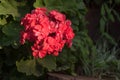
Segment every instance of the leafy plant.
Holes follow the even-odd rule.
[[[115,10],[115,5],[116,7],[117,3],[113,3],[113,1],[112,0],[108,0],[108,1],[103,2],[101,6],[101,10],[100,13],[101,11],[100,25],[100,30],[101,36],[102,36],[107,39],[113,44],[116,44],[115,40],[109,35],[109,28],[111,24],[111,22],[115,22],[115,20],[116,20],[120,21],[120,16],[116,9]],[[119,1],[120,0],[115,0],[115,2]]]
[[[95,55],[94,62],[93,60],[94,65],[93,70],[94,72],[93,73],[94,75],[99,74],[99,75],[102,79],[102,76],[108,76],[108,77],[112,75],[115,79],[115,77],[119,77],[118,74],[120,74],[120,71],[118,67],[119,67],[119,63],[120,63],[116,56],[119,54],[120,49],[116,46],[114,45],[115,46],[110,45],[110,43],[105,40],[100,40],[96,46],[97,52]]]
[[[113,39],[109,33],[109,27],[110,23],[115,21],[118,20],[120,21],[120,15],[118,11],[115,7],[119,5],[120,4],[120,0],[91,0],[39,0],[32,0],[34,1],[28,0],[0,0],[0,80],[34,80],[45,79],[45,77],[48,72],[59,72],[68,74],[76,76],[76,75],[99,76],[101,77],[106,76],[112,76],[117,79],[119,79],[120,71],[120,60],[117,58],[119,53],[119,47],[115,45],[119,43]],[[49,10],[55,9],[67,15],[65,16],[72,21],[72,27],[74,30],[75,34],[75,38],[74,38],[72,47],[68,49],[65,47],[58,57],[48,56],[43,59],[37,59],[32,56],[31,57],[30,43],[26,42],[22,47],[19,43],[20,33],[23,28],[20,24],[21,18],[26,14],[30,12],[33,8],[37,8],[38,7],[45,7]],[[97,38],[101,40],[101,41],[97,43],[93,41],[89,35],[88,34],[88,30],[86,27],[87,22],[85,19],[85,17],[89,8],[89,6],[93,4],[97,5],[101,15],[100,20],[99,28],[100,38]],[[18,72],[23,72],[21,73]]]
[[[85,20],[83,20],[84,18],[83,14],[84,15],[86,11],[85,8],[86,10],[84,3],[81,1],[83,0],[79,1],[74,1],[74,0],[71,2],[75,4],[68,4],[69,1],[65,0],[67,1],[57,0],[59,1],[50,0],[52,1],[46,0],[44,1],[40,0],[38,1],[36,0],[35,4],[34,2],[34,7],[46,7],[50,10],[52,9],[56,9],[68,15],[66,16],[69,18],[73,21],[73,29],[76,31],[85,30],[84,25],[85,24],[79,24],[81,23]],[[64,49],[60,55],[54,59],[52,56],[48,57],[44,58],[46,59],[41,60],[37,60],[37,61],[39,64],[40,65],[45,68],[49,71],[64,71],[70,73],[68,74],[76,75],[74,71],[76,60],[75,52],[72,52],[70,49],[70,51],[66,49]],[[22,70],[22,65],[26,64],[23,62],[25,61],[21,61],[16,63],[18,64],[17,66],[19,71],[22,72],[26,73],[26,74],[31,72],[27,71],[26,72],[23,68]],[[32,71],[30,75],[35,73],[33,72]],[[73,14],[75,15],[71,18],[71,14],[72,16]],[[89,37],[89,36],[85,36],[87,40],[87,37]],[[79,7],[79,4],[82,4],[83,6],[80,5]],[[76,45],[78,46],[79,44],[74,45],[77,46]],[[87,31],[85,34],[87,35]],[[78,35],[79,37],[79,34],[75,34]],[[79,9],[79,13],[78,11]],[[74,42],[72,43],[74,44]],[[72,47],[71,49],[73,49]],[[80,17],[77,17],[78,16]],[[81,27],[78,27],[79,26]]]

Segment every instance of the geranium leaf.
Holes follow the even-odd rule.
[[[15,42],[16,39],[14,39],[10,37],[8,37],[4,35],[0,40],[0,46],[8,46],[14,42]]]
[[[20,31],[22,28],[19,24],[18,22],[14,22],[7,24],[2,27],[0,38],[0,46],[7,46],[11,45],[15,48],[17,48],[19,44]]]
[[[43,4],[43,0],[36,0],[33,5],[35,8],[38,7],[43,7],[44,5]]]
[[[0,6],[0,15],[1,15],[5,14],[3,15],[10,14],[14,16],[20,16],[19,12],[18,14],[16,3],[18,3],[14,0],[0,0],[1,1]]]
[[[36,63],[35,59],[32,59],[28,60],[22,60],[19,62],[17,61],[16,63],[17,69],[19,72],[26,73],[26,75],[31,75],[40,76],[41,74],[40,73],[36,68]]]
[[[28,14],[30,8],[27,4],[26,6],[26,1],[18,2],[17,2],[14,0],[0,0],[0,15],[12,15],[15,20],[20,20],[22,16],[23,17],[27,12]]]
[[[48,69],[48,71],[52,71],[52,70],[56,69],[56,58],[53,56],[46,56],[46,57],[42,59],[38,59],[38,63],[44,67]]]
[[[12,23],[10,23],[6,25],[2,28],[2,31],[5,35],[15,37],[17,36],[18,38],[21,28],[19,24],[20,23],[14,22]]]

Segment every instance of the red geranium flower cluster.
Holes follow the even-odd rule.
[[[37,8],[34,10],[32,10],[32,12],[25,15],[25,16],[21,21],[21,25],[25,26],[24,27],[24,29],[21,33],[21,41],[20,39],[21,44],[24,44],[26,40],[27,40],[34,43],[32,47],[31,45],[32,52],[33,50],[33,55],[34,57],[38,57],[42,58],[46,56],[48,54],[52,54],[56,56],[57,56],[60,51],[61,51],[65,44],[66,44],[70,47],[72,44],[72,40],[74,36],[73,30],[72,30],[71,26],[71,22],[70,20],[66,20],[66,16],[63,14],[55,10],[53,10],[49,12],[45,9],[47,8]]]

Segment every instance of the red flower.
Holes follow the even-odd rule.
[[[50,16],[55,19],[59,21],[65,21],[66,18],[65,15],[57,11],[53,10],[50,12]]]
[[[74,34],[72,29],[71,26],[71,22],[70,20],[66,20],[66,16],[63,14],[55,10],[53,10],[49,12],[48,13],[46,8],[37,8],[34,10],[29,14],[24,15],[26,16],[21,20],[21,25],[25,26],[24,27],[24,29],[21,33],[21,38],[20,43],[23,44],[24,44],[26,40],[27,40],[34,43],[34,44],[31,48],[33,52],[32,52],[34,57],[37,57],[44,58],[46,55],[51,54],[55,56],[58,56],[60,51],[62,51],[62,49],[66,43],[69,47],[72,45],[72,39],[74,38]]]

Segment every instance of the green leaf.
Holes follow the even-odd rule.
[[[18,62],[18,60],[16,63],[17,69],[19,72],[26,73],[26,75],[31,75],[40,76],[41,74],[40,73],[36,68],[36,63],[35,59],[32,59],[28,60],[22,60]]]
[[[79,1],[75,3],[78,9],[84,9],[85,10],[86,9],[85,4],[84,2],[79,0]]]
[[[2,29],[0,35],[0,45],[1,47],[6,46],[12,45],[13,48],[18,48],[19,46],[19,44],[20,32],[22,28],[19,24],[18,22],[12,22],[10,23],[5,25],[0,29]]]
[[[104,5],[108,18],[113,22],[115,21],[114,17],[111,11],[113,11],[107,6],[109,5],[105,4]]]
[[[35,8],[39,7],[43,7],[44,5],[43,4],[43,0],[36,0],[33,5]]]
[[[72,23],[78,26],[79,24],[79,19],[75,17],[71,17]]]
[[[3,15],[10,14],[14,16],[20,16],[20,13],[19,15],[17,8],[17,4],[16,6],[17,2],[14,0],[0,0],[1,4],[0,2],[0,15]]]
[[[108,14],[108,18],[113,22],[115,21],[113,14],[111,13],[112,14]]]
[[[4,35],[0,40],[0,44],[1,48],[3,46],[8,46],[14,42],[16,41],[16,39],[9,37],[8,37]]]
[[[104,33],[103,35],[111,44],[116,45],[117,44],[115,40],[113,40],[115,39],[111,37],[108,33]]]
[[[74,0],[71,0],[71,2],[69,2],[69,0],[44,0],[44,3],[46,8],[47,7],[49,10],[56,9],[63,12],[67,12],[68,11],[68,12],[73,12],[75,13],[74,10],[77,10],[77,5],[76,5],[76,2]],[[73,10],[73,9],[75,9]]]
[[[120,21],[120,16],[118,12],[114,10],[113,11],[113,12],[117,19]]]
[[[71,1],[67,0],[61,0],[63,5],[64,6],[68,8],[76,8],[77,7],[76,3],[77,4],[75,0],[69,0]],[[82,2],[81,4],[80,2],[81,6],[83,6]]]
[[[102,17],[100,20],[100,30],[103,34],[105,31],[105,27],[106,23],[104,19]]]
[[[0,25],[5,25],[7,22],[5,18],[1,19],[0,17]]]
[[[2,31],[5,35],[15,37],[19,37],[19,35],[21,28],[19,24],[20,23],[15,22],[11,22],[13,23],[10,23],[6,25],[2,28]]]
[[[45,6],[49,8],[50,7],[57,6],[61,6],[62,4],[61,0],[44,0]]]
[[[55,56],[53,56],[47,55],[49,56],[44,57],[46,58],[40,59],[37,60],[39,64],[48,69],[48,71],[52,71],[52,70],[56,69],[56,60]]]
[[[105,14],[104,4],[103,6],[102,4],[101,11],[101,15],[104,16]]]
[[[21,17],[22,17],[27,13],[28,13],[31,7],[28,6],[26,2],[26,1],[17,2],[16,0],[0,0],[0,15],[12,15],[13,17],[13,19],[20,21]]]

